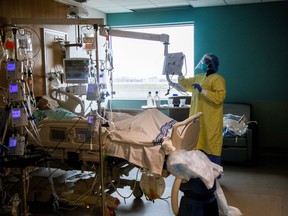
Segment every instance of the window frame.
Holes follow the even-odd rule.
[[[112,45],[113,59],[113,63],[114,69],[111,76],[112,86],[113,87],[112,91],[116,91],[116,94],[112,94],[110,98],[117,99],[143,99],[147,97],[148,91],[152,91],[152,96],[158,90],[161,99],[167,98],[173,94],[181,94],[174,89],[170,89],[169,94],[168,93],[169,86],[167,81],[165,75],[162,75],[162,67],[157,76],[161,75],[160,82],[155,82],[152,76],[149,83],[149,79],[142,78],[142,82],[138,80],[132,81],[128,79],[128,82],[119,82],[119,79],[117,79],[118,71],[117,65],[114,64],[115,60],[115,50],[114,52],[115,40],[119,39],[120,42],[124,38],[117,37],[112,36],[111,39]],[[191,49],[187,59],[187,52],[183,52],[186,57],[182,70],[185,75],[194,76],[194,60],[194,23],[178,23],[176,24],[171,24],[136,26],[123,26],[115,28],[117,30],[142,32],[145,33],[163,34],[167,34],[165,29],[170,28],[176,28],[191,27],[191,39],[190,41],[191,45]],[[161,46],[163,46],[161,52],[162,58],[160,66],[163,67],[164,59],[164,47],[161,42],[150,41],[146,40],[149,44],[151,42],[151,47],[157,43]],[[170,49],[173,41],[169,40],[168,53],[177,52],[182,52],[182,50],[175,51]],[[135,89],[129,88],[127,90],[119,89],[121,85],[126,88],[131,82]],[[177,76],[173,76],[175,77],[170,77],[173,82],[177,82]],[[143,86],[147,85],[146,89],[140,88],[140,83],[144,83]],[[187,67],[188,60],[191,67]],[[136,40],[138,39],[130,39],[125,38],[127,40]],[[147,33],[147,29],[152,30]],[[157,28],[156,32],[152,31]],[[160,33],[160,29],[164,30]],[[170,39],[171,34],[168,34]],[[138,40],[141,43],[142,40]],[[139,89],[136,89],[137,87],[138,85]]]

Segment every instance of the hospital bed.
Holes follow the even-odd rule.
[[[53,194],[58,194],[55,198],[55,202],[60,201],[73,205],[95,205],[100,204],[100,180],[99,172],[100,154],[99,147],[103,148],[105,157],[104,164],[104,169],[105,189],[107,204],[109,208],[115,208],[118,202],[112,195],[119,188],[130,186],[132,192],[135,197],[141,197],[143,193],[138,176],[133,179],[126,178],[134,168],[138,168],[142,171],[148,171],[159,177],[168,172],[165,169],[165,158],[171,152],[178,149],[184,149],[189,150],[193,149],[196,145],[200,128],[199,119],[202,114],[202,112],[183,121],[178,122],[165,115],[156,109],[148,109],[136,115],[132,115],[125,113],[108,113],[107,124],[101,128],[102,144],[99,144],[99,130],[96,129],[92,130],[88,129],[88,123],[89,119],[85,117],[80,117],[58,120],[44,119],[37,123],[41,140],[41,146],[51,157],[47,163],[31,172],[30,190],[28,198],[29,201],[46,201]],[[37,184],[36,183],[46,181],[46,186]]]

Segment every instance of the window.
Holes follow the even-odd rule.
[[[161,98],[166,98],[174,93],[179,93],[172,88],[169,95],[165,95],[169,87],[166,77],[162,74],[164,59],[164,47],[163,42],[144,40],[116,37],[112,37],[113,61],[114,70],[113,73],[113,90],[117,93],[112,97],[116,98],[135,99],[147,98],[148,91],[151,91],[153,96],[157,90]],[[184,75],[187,72],[186,76],[193,76],[194,72],[194,25],[174,25],[170,26],[132,28],[118,29],[123,30],[138,32],[160,34],[168,34],[170,43],[168,47],[168,53],[183,52],[186,57],[182,70]],[[173,82],[177,82],[177,76],[172,77]]]

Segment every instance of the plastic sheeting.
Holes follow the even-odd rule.
[[[220,166],[210,161],[208,157],[202,151],[198,150],[187,151],[183,150],[176,150],[169,155],[167,162],[167,169],[170,173],[179,178],[185,179],[187,182],[191,178],[195,178],[199,177],[201,179],[208,189],[210,189],[213,187],[214,181],[219,175],[219,174],[223,172],[223,168]]]
[[[241,116],[230,114],[225,114],[223,118],[223,135],[227,137],[231,137],[242,136],[246,133],[248,126],[247,122],[246,124],[246,120],[245,116]]]

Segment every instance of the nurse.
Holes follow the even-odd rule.
[[[211,161],[217,164],[221,165],[221,155],[223,139],[222,137],[223,123],[223,106],[226,95],[226,87],[224,78],[217,73],[219,64],[218,57],[211,53],[209,53],[204,55],[197,65],[195,69],[200,69],[203,71],[192,77],[186,78],[181,74],[178,78],[178,83],[184,87],[189,91],[192,92],[191,105],[189,115],[191,116],[199,112],[203,112],[203,115],[200,119],[200,123],[201,127],[196,149],[203,151]],[[190,215],[201,216],[219,216],[217,202],[214,194],[216,186],[208,190],[202,181],[198,178],[192,178],[187,182],[181,184],[180,189],[184,194],[181,200],[178,216]]]

